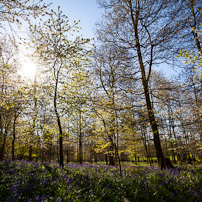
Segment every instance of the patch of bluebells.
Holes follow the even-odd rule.
[[[98,201],[109,202],[113,201],[122,202],[125,197],[130,201],[157,201],[176,202],[180,201],[187,202],[198,202],[202,201],[202,167],[177,167],[174,169],[170,169],[160,170],[156,167],[145,167],[125,166],[121,176],[118,168],[113,166],[82,164],[65,164],[64,168],[60,168],[58,164],[41,163],[21,161],[14,161],[12,162],[6,161],[4,162],[0,162],[0,197],[1,201],[9,202],[14,201],[44,202],[49,201]]]

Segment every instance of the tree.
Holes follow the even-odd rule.
[[[116,45],[108,43],[104,45],[97,45],[94,51],[92,71],[92,76],[96,79],[97,85],[96,87],[99,92],[99,98],[97,103],[97,107],[94,108],[94,111],[99,118],[103,125],[106,137],[103,138],[107,140],[108,148],[109,161],[111,165],[114,165],[117,161],[121,171],[120,154],[119,149],[119,145],[120,138],[122,131],[122,119],[121,114],[125,109],[125,100],[124,95],[125,85],[129,82],[127,76],[127,72],[131,69],[129,56],[131,55],[128,53],[126,49],[121,49]],[[98,105],[101,109],[103,110],[98,109]],[[128,60],[124,59],[128,57]]]
[[[47,4],[42,4],[43,0],[39,0],[35,2],[33,2],[30,0],[1,0],[0,3],[0,20],[1,18],[0,28],[5,29],[3,24],[1,23],[3,22],[7,22],[11,26],[10,24],[12,23],[16,23],[19,27],[22,25],[22,20],[28,21],[32,15],[35,18],[39,16],[40,15],[44,15],[48,13],[46,11],[47,9],[51,3]]]
[[[127,0],[103,1],[99,1],[99,4],[105,9],[106,13],[104,20],[98,27],[97,31],[99,40],[103,42],[108,42],[116,44],[120,47],[127,48],[130,53],[133,54],[134,64],[139,70],[146,104],[148,116],[153,133],[153,138],[157,156],[159,165],[161,168],[165,168],[166,164],[163,152],[161,147],[158,127],[157,125],[153,106],[152,106],[149,88],[149,82],[152,69],[155,64],[165,61],[165,54],[168,52],[169,42],[175,32],[171,25],[172,20],[167,18],[166,15],[170,15],[170,9],[168,2],[151,1]],[[145,72],[148,68],[148,73]]]
[[[16,127],[18,122],[17,120],[20,116],[22,113],[25,106],[25,98],[22,87],[22,82],[20,78],[17,80],[17,84],[19,84],[15,86],[13,90],[13,99],[12,103],[13,109],[13,128],[12,135],[13,133],[12,148],[12,160],[15,160],[15,149],[16,133]]]
[[[201,71],[202,51],[202,37],[201,33],[202,29],[201,22],[202,24],[202,8],[200,0],[185,0],[181,2],[181,7],[176,17],[176,22],[178,29],[179,34],[177,40],[179,41],[177,49],[178,53],[178,57],[179,57],[185,61],[184,70],[182,73],[183,77],[183,81],[186,86],[187,84],[187,90],[189,91],[191,90],[193,94],[192,97],[194,98],[192,101],[194,116],[197,123],[199,129],[199,133],[201,133],[202,138],[202,127],[200,119],[201,93],[200,94],[201,88],[201,75],[202,69]]]
[[[72,123],[69,121],[67,130],[66,132],[69,137],[70,129],[70,127],[73,133],[77,134],[78,146],[78,159],[79,163],[83,164],[83,154],[84,136],[85,130],[86,130],[90,114],[89,115],[90,101],[90,97],[92,92],[91,87],[91,83],[89,74],[87,73],[85,69],[88,62],[85,65],[78,61],[76,69],[73,69],[71,73],[71,77],[69,77],[68,82],[64,84],[62,89],[61,90],[62,97],[62,102],[64,117],[64,119],[69,120],[72,120]],[[74,123],[76,122],[77,124]]]
[[[202,29],[201,22],[202,24],[202,12],[201,1],[195,0],[186,0],[182,6],[181,17],[178,21],[178,23],[183,28],[180,32],[180,36],[179,40],[184,44],[180,47],[178,57],[183,58],[183,61],[185,61],[184,72],[182,72],[183,77],[185,85],[187,86],[187,90],[190,91],[191,89],[194,98],[192,101],[193,109],[193,113],[195,118],[195,122],[197,123],[199,132],[202,140],[202,126],[200,122],[201,116],[201,112],[200,108],[202,100],[201,96],[201,92],[202,84],[201,86],[202,70],[202,45],[201,47],[202,41],[202,37],[201,33]]]
[[[61,86],[68,80],[68,76],[70,76],[72,69],[77,69],[77,61],[82,59],[82,58],[87,52],[84,48],[86,43],[90,40],[78,37],[73,41],[67,39],[67,34],[79,29],[77,26],[78,22],[76,22],[71,26],[68,25],[68,20],[66,16],[62,14],[58,6],[58,13],[52,11],[50,19],[42,24],[33,26],[29,26],[33,37],[33,42],[36,49],[36,53],[48,68],[48,74],[50,74],[54,85],[53,102],[55,114],[58,126],[59,134],[60,156],[60,166],[63,166],[63,132],[61,120],[61,115],[60,94]]]
[[[0,47],[1,47],[0,58],[0,89],[1,93],[0,100],[1,105],[0,106],[0,142],[1,146],[0,151],[0,159],[3,159],[5,146],[6,145],[6,141],[11,134],[11,132],[13,135],[13,156],[14,154],[14,148],[15,130],[15,126],[16,120],[21,110],[21,106],[20,108],[21,103],[19,93],[20,88],[18,84],[14,86],[14,83],[18,83],[20,79],[19,78],[15,76],[19,66],[17,60],[18,47],[16,45],[15,40],[12,40],[8,37],[4,36],[1,40]],[[13,133],[12,133],[12,129],[13,129]],[[12,126],[13,123],[13,127]]]

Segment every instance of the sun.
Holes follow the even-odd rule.
[[[28,59],[25,60],[21,62],[21,67],[19,72],[21,76],[30,78],[34,78],[36,76],[37,70],[37,65],[32,61]]]
[[[31,79],[32,81],[34,77],[35,78],[38,71],[38,66],[36,61],[34,57],[33,56],[33,50],[30,48],[26,46],[21,44],[19,47],[19,58],[18,62],[19,64],[19,68],[18,73],[24,78]]]

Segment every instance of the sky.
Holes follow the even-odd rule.
[[[95,38],[95,32],[96,28],[95,27],[95,23],[101,20],[102,13],[104,12],[103,9],[99,8],[98,3],[97,5],[96,0],[51,0],[53,1],[48,0],[44,0],[45,3],[53,2],[50,8],[57,12],[58,8],[59,5],[62,12],[64,14],[68,17],[69,21],[69,25],[72,25],[74,21],[79,21],[80,19],[79,27],[83,28],[78,32],[83,35],[83,38],[91,38],[89,39]],[[154,69],[166,73],[167,76],[171,76],[176,73],[169,67],[165,65],[161,65],[160,67]],[[26,66],[31,66],[30,63],[32,62],[25,62],[24,67],[24,69],[27,69],[27,74],[29,74],[33,75],[32,71],[31,73],[31,68],[26,68]]]
[[[101,20],[103,9],[99,8],[98,3],[97,5],[96,0],[44,0],[43,2],[47,4],[51,2],[52,2],[52,4],[49,9],[49,12],[52,8],[57,14],[58,8],[59,5],[61,10],[63,14],[67,16],[69,20],[69,25],[72,25],[74,21],[79,21],[80,19],[80,23],[77,25],[82,28],[80,32],[84,37],[85,38],[89,38],[91,39],[95,37],[94,31],[95,29],[95,23]],[[20,30],[18,30],[16,25],[12,23],[12,26],[18,35],[25,34],[25,36],[28,29],[28,24],[24,21],[23,24]],[[8,32],[10,30],[8,25],[6,24],[4,25]],[[31,18],[31,21],[34,25],[35,21],[34,18]],[[47,21],[46,17],[42,17],[43,21]]]
[[[80,32],[83,36],[85,38],[91,38],[89,39],[95,38],[95,23],[101,20],[102,13],[104,13],[104,10],[100,8],[99,7],[95,0],[53,0],[52,3],[53,3],[51,7],[53,10],[57,11],[59,5],[63,13],[68,17],[70,21],[70,26],[74,20],[78,21],[78,20],[82,21],[79,24],[82,28]],[[172,69],[172,68],[165,64],[155,68],[158,71],[164,72],[168,76],[172,77],[172,75],[177,73]],[[48,2],[47,0],[45,1]]]
[[[95,37],[94,31],[95,29],[95,23],[101,19],[101,17],[102,9],[98,8],[98,3],[97,5],[96,0],[53,0],[52,2],[51,9],[57,11],[58,7],[59,6],[60,6],[60,10],[67,16],[70,22],[70,26],[72,24],[74,20],[77,21],[81,20],[80,21],[79,25],[82,29],[80,31],[84,38],[90,38],[90,39]],[[47,0],[45,0],[45,2],[50,2]]]

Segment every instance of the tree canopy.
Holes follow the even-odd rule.
[[[160,168],[172,167],[170,160],[172,156],[172,163],[187,161],[200,161],[202,157],[202,130],[201,119],[202,89],[201,19],[201,1],[197,0],[158,0],[97,0],[98,5],[103,8],[105,13],[96,26],[96,40],[84,39],[79,33],[79,21],[75,21],[71,24],[59,6],[57,11],[49,10],[49,5],[40,0],[34,3],[29,0],[18,0],[16,1],[0,1],[0,28],[4,29],[4,23],[13,23],[21,28],[23,21],[29,21],[29,42],[25,42],[38,66],[37,71],[32,80],[27,80],[20,75],[18,70],[22,65],[19,60],[18,45],[15,36],[2,34],[0,45],[0,154],[0,159],[20,159],[42,161],[58,161],[62,167],[64,162],[75,161],[82,163],[86,161],[92,162],[103,161],[111,165],[118,165],[122,173],[121,161],[131,161],[136,163],[144,156],[151,165],[155,159]],[[163,68],[170,68],[177,69],[180,74],[170,77],[157,70],[159,66]],[[31,18],[37,18],[35,24],[31,24]]]

